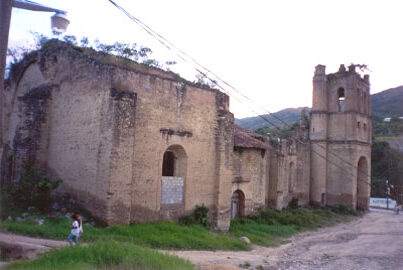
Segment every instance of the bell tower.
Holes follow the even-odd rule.
[[[338,72],[326,75],[325,66],[317,65],[313,80],[313,99],[311,115],[310,135],[311,147],[311,204],[316,205],[327,205],[344,204],[355,208],[367,209],[369,204],[370,186],[370,168],[372,125],[369,90],[370,86],[368,75],[361,76],[356,70],[356,65],[350,65],[347,70],[342,64]]]

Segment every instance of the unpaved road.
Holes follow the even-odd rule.
[[[239,252],[229,251],[168,251],[167,253],[174,254],[180,257],[188,259],[199,266],[203,270],[229,270],[240,269],[241,264],[244,269],[275,270],[280,269],[284,270],[325,269],[348,270],[359,269],[370,270],[374,269],[403,270],[403,213],[396,215],[390,211],[373,210],[361,218],[357,218],[350,222],[324,228],[317,231],[301,233],[292,237],[291,242],[276,248],[254,247],[252,251]],[[38,254],[53,248],[59,248],[67,245],[67,241],[58,241],[5,234],[0,234],[0,242],[4,253],[6,247],[18,257],[33,258]]]
[[[190,260],[198,265],[202,265],[202,269],[236,269],[241,265],[247,269],[266,269],[270,270],[281,269],[293,269],[297,270],[304,269],[335,269],[339,270],[368,269],[378,269],[403,270],[403,214],[396,215],[391,211],[373,210],[363,217],[350,222],[320,229],[314,232],[306,232],[293,236],[290,243],[274,248],[255,247],[251,252],[238,252],[218,251],[214,252],[204,251],[175,251],[170,253]]]

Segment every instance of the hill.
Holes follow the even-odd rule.
[[[403,116],[403,85],[398,87],[389,89],[376,94],[371,95],[371,100],[372,112],[374,120],[380,120],[386,117],[399,117]]]
[[[384,117],[403,117],[403,86],[398,86],[400,87],[393,88],[371,95],[371,103],[373,119],[377,122],[381,122]],[[263,116],[271,122],[279,127],[283,127],[284,123],[277,119],[276,117],[290,124],[297,122],[299,122],[303,107],[298,108],[287,108],[272,114],[273,116],[267,114]],[[249,117],[241,119],[235,119],[235,123],[247,129],[255,130],[261,127],[270,126],[265,120],[258,116],[254,117]],[[307,115],[310,111],[311,108],[305,107]]]
[[[310,111],[310,108],[306,107],[300,107],[298,108],[289,108],[281,110],[271,115],[267,114],[262,116],[266,119],[277,126],[282,127],[286,125],[282,121],[286,122],[287,124],[291,124],[299,121],[301,116],[301,112],[303,108],[305,108],[307,115]],[[270,126],[270,124],[259,116],[254,117],[249,117],[241,119],[235,119],[235,123],[247,129],[251,130],[255,130],[261,127],[266,126]],[[275,118],[281,119],[281,121]]]

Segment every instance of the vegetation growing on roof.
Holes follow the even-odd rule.
[[[216,86],[216,82],[212,80],[208,79],[207,75],[203,74],[197,74],[193,82],[183,78],[178,74],[171,71],[171,67],[177,64],[176,61],[170,60],[163,63],[151,57],[153,52],[150,48],[134,43],[115,42],[111,44],[99,42],[99,39],[89,40],[86,36],[79,39],[72,35],[64,35],[60,40],[69,44],[75,50],[101,62],[111,64],[130,69],[138,67],[142,67],[148,69],[152,68],[170,73],[172,78],[182,83],[192,83],[200,87],[205,87],[212,88]],[[33,32],[36,41],[34,46],[30,47],[16,47],[8,49],[7,56],[11,61],[7,69],[7,79],[14,75],[13,71],[23,64],[24,58],[31,53],[34,52],[48,49],[55,44],[51,42],[54,38],[48,37],[40,33]]]

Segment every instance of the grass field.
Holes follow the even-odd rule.
[[[77,270],[98,269],[117,269],[121,270],[126,269],[157,270],[188,270],[195,269],[194,265],[188,261],[179,258],[175,256],[168,255],[143,247],[132,244],[113,241],[100,241],[84,247],[71,247],[58,250],[53,250],[45,254],[36,260],[28,262],[18,262],[11,265],[8,269],[47,269],[51,270],[56,269],[64,269],[68,270],[73,269]]]
[[[349,219],[353,215],[359,214],[346,208],[341,206],[330,209],[331,208],[317,208],[319,209],[307,208],[290,209],[279,212],[271,209],[265,209],[260,212],[260,214],[253,217],[237,219],[232,221],[229,233],[237,237],[246,236],[255,244],[266,246],[272,246],[281,243],[281,240],[298,232],[302,231],[330,225]]]
[[[222,250],[250,250],[249,246],[245,244],[228,234],[224,233],[213,233],[201,226],[197,225],[184,226],[173,222],[162,221],[145,224],[137,224],[125,226],[113,226],[106,228],[98,228],[84,225],[84,232],[80,240],[81,242],[110,241],[127,242],[152,248],[173,249],[188,249],[211,250],[221,249]],[[45,224],[40,225],[29,223],[22,223],[14,221],[4,221],[1,225],[2,228],[8,231],[24,235],[54,239],[65,240],[69,233],[70,221],[66,218],[59,218],[57,219],[45,220]]]
[[[151,250],[150,248],[171,249],[210,250],[250,250],[250,246],[237,240],[241,236],[247,236],[254,244],[266,246],[270,246],[278,244],[286,238],[298,232],[333,224],[346,220],[357,213],[343,206],[331,208],[301,208],[279,211],[268,209],[262,209],[258,215],[233,220],[228,233],[211,231],[199,225],[190,225],[186,226],[173,222],[162,221],[145,224],[136,224],[125,226],[113,226],[106,228],[93,227],[84,225],[84,233],[80,241],[89,243],[85,246],[75,247],[52,251],[31,262],[22,262],[13,264],[11,269],[193,269],[193,265],[187,261]],[[34,218],[25,222],[5,221],[1,224],[1,230],[32,236],[65,240],[69,232],[70,222],[67,218],[46,219],[43,225],[34,224]]]

